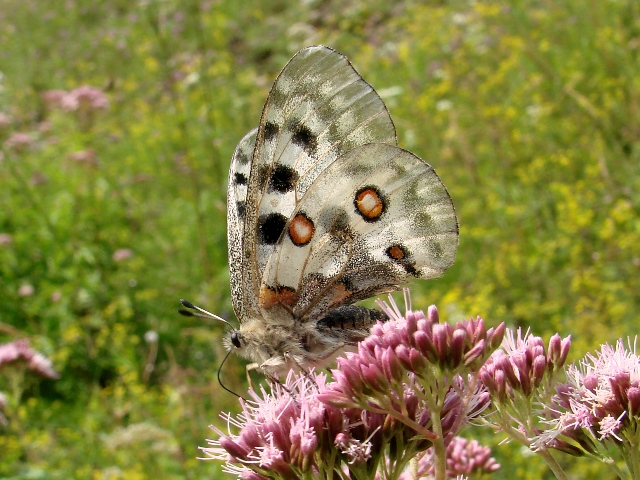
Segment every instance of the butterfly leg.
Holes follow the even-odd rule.
[[[260,365],[257,363],[251,363],[246,366],[246,374],[249,387],[251,390],[255,391],[250,373],[251,371],[260,370]]]

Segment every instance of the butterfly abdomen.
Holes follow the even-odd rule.
[[[354,305],[347,305],[331,311],[317,322],[317,328],[325,335],[332,336],[341,340],[346,344],[354,344],[366,337],[368,331],[376,322],[380,321],[384,322],[388,320],[387,315],[380,311]]]

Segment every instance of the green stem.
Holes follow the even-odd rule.
[[[640,447],[640,432],[634,418],[632,419],[631,424],[628,429],[633,435],[628,435],[627,441],[624,443],[628,445],[628,455],[627,464],[632,479],[636,480],[640,479],[640,457],[639,453]]]
[[[567,480],[567,476],[562,468],[558,463],[549,450],[542,450],[537,452],[545,461],[556,477],[560,480]]]
[[[441,419],[439,413],[432,412],[432,427],[436,437],[432,443],[434,450],[434,471],[436,480],[446,480],[446,448],[442,431]]]

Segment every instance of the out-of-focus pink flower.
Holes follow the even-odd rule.
[[[5,128],[12,124],[12,119],[8,114],[1,112],[0,113],[0,128]]]
[[[112,257],[115,262],[119,262],[130,258],[133,256],[133,251],[129,249],[125,248],[120,248],[122,249],[117,249],[112,255]]]
[[[19,152],[23,151],[27,149],[33,145],[34,141],[31,134],[23,132],[14,132],[6,139],[4,144],[6,148],[14,151]]]
[[[484,474],[490,474],[500,469],[500,465],[496,462],[495,458],[491,457],[491,448],[481,445],[475,440],[470,440],[460,437],[454,437],[447,447],[447,467],[446,472],[447,478],[458,478],[462,477],[467,478],[471,476],[478,477]],[[399,480],[412,480],[415,478],[434,478],[434,451],[431,447],[418,458],[418,476],[414,477],[412,473],[408,469],[400,475]]]
[[[42,93],[42,97],[46,104],[51,108],[60,108],[62,103],[63,98],[68,94],[65,90],[49,90]]]
[[[6,246],[10,245],[13,241],[13,239],[12,235],[5,233],[0,233],[0,246]]]
[[[30,296],[34,294],[35,290],[33,286],[29,284],[24,284],[19,287],[18,291],[18,295],[21,297],[25,297]]]
[[[36,186],[48,183],[49,179],[46,175],[41,172],[34,172],[31,177],[30,179],[30,183],[31,185]]]
[[[104,92],[97,88],[85,85],[77,88],[65,94],[60,100],[60,107],[64,110],[70,111],[81,110],[99,110],[106,109],[109,104],[108,98]]]
[[[84,163],[92,165],[97,165],[96,158],[96,150],[89,148],[91,149],[80,150],[69,154],[69,158],[73,161],[79,163]]]
[[[28,370],[41,376],[47,378],[56,379],[60,377],[53,369],[50,361],[45,357],[31,348],[28,340],[18,340],[4,344],[0,344],[0,370],[11,365],[24,364]]]

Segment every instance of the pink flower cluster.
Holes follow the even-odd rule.
[[[86,111],[101,110],[106,109],[109,105],[109,100],[105,93],[101,90],[94,87],[84,85],[70,91],[60,90],[50,90],[43,93],[43,98],[48,105],[53,108],[59,108],[66,111],[76,111],[81,110]]]
[[[34,138],[30,133],[22,132],[14,132],[5,140],[4,145],[6,148],[17,152],[21,152],[26,150],[32,146],[34,142]]]
[[[636,436],[640,426],[640,358],[635,351],[635,346],[626,350],[622,340],[618,340],[615,348],[605,343],[596,354],[588,354],[578,366],[572,364],[567,370],[567,383],[559,385],[554,400],[554,419],[549,422],[553,428],[538,439],[538,446],[546,445],[555,447],[556,437],[564,436],[578,441],[587,452],[593,452],[593,441],[611,441],[616,444],[628,445],[640,443]]]
[[[512,330],[508,330],[505,340],[504,349],[495,351],[480,371],[480,378],[494,398],[501,402],[508,400],[513,400],[515,391],[529,398],[541,384],[545,378],[549,379],[550,374],[561,369],[566,361],[570,346],[570,336],[563,339],[556,333],[550,340],[547,350],[541,338],[527,333],[523,336],[519,328],[515,336]]]
[[[338,368],[332,371],[334,382],[328,382],[325,375],[312,372],[290,373],[284,385],[276,383],[271,392],[251,393],[252,401],[241,401],[243,412],[238,417],[224,416],[229,425],[239,429],[239,433],[223,433],[214,428],[220,440],[208,440],[210,447],[201,449],[208,457],[226,461],[225,471],[236,474],[243,479],[283,478],[336,478],[371,478],[377,471],[383,480],[399,479],[410,459],[422,455],[432,446],[436,451],[431,458],[435,470],[444,476],[449,460],[449,468],[459,472],[476,471],[492,472],[499,467],[489,456],[490,452],[475,444],[462,443],[454,437],[470,419],[479,416],[489,404],[489,395],[477,381],[478,369],[502,340],[504,325],[487,330],[481,318],[452,325],[440,324],[437,309],[431,306],[426,317],[421,311],[408,311],[403,317],[392,300],[392,307],[382,306],[390,320],[374,327],[369,337],[359,344],[358,351],[338,359]]]
[[[236,474],[242,479],[287,478],[292,479],[311,474],[320,478],[331,477],[334,467],[343,463],[357,469],[370,460],[372,450],[381,448],[385,416],[361,412],[356,409],[339,409],[322,403],[316,393],[323,390],[326,384],[326,375],[311,372],[298,375],[290,372],[284,384],[273,384],[271,394],[261,388],[261,396],[251,391],[252,401],[241,401],[243,412],[235,419],[228,415],[223,415],[229,424],[241,429],[239,434],[225,434],[212,427],[220,436],[220,440],[208,440],[210,448],[200,448],[209,458],[227,461],[225,471]],[[323,463],[319,460],[333,458],[335,465]]]
[[[461,371],[472,372],[480,368],[492,351],[500,345],[505,331],[504,324],[487,329],[482,318],[458,323],[454,326],[439,321],[439,315],[435,306],[429,307],[427,316],[421,311],[407,311],[403,317],[395,305],[380,304],[390,320],[373,327],[368,337],[358,345],[358,353],[348,353],[337,361],[339,369],[333,371],[335,387],[322,396],[324,400],[338,406],[379,406],[383,408],[401,408],[406,402],[403,396],[413,400],[418,383],[429,390],[429,383],[445,374],[449,382]],[[450,401],[443,404],[452,408],[459,402],[453,400],[458,390],[452,387]],[[479,404],[486,404],[488,396],[481,393],[475,397]],[[453,418],[460,413],[453,409],[450,413]],[[403,393],[394,397],[395,392]]]
[[[495,458],[491,457],[491,451],[489,447],[483,446],[475,440],[470,440],[460,437],[454,437],[447,447],[447,467],[446,472],[447,478],[453,478],[468,477],[472,475],[478,476],[484,473],[491,473],[500,469],[500,465],[496,462]],[[423,478],[434,475],[434,451],[431,447],[418,459],[418,478]],[[413,480],[415,477],[409,472],[405,472],[399,478],[399,480]]]
[[[60,377],[53,369],[51,365],[51,361],[41,354],[31,348],[27,339],[19,340],[4,344],[0,344],[0,370],[11,365],[24,365],[30,371],[46,378],[55,379]]]

